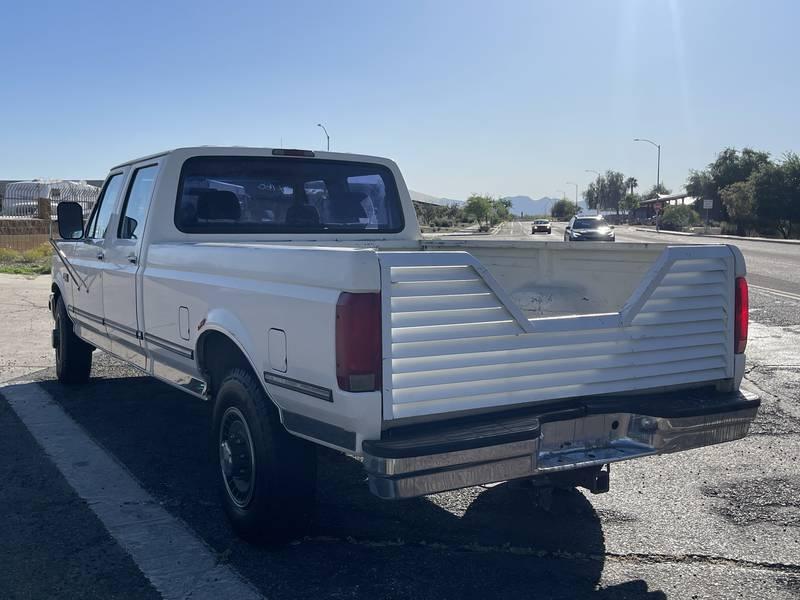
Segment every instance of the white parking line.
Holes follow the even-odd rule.
[[[752,289],[776,296],[793,300],[800,301],[800,295],[792,293],[765,287],[748,284],[748,288]]]
[[[160,594],[166,599],[182,599],[186,598],[215,600],[220,598],[241,600],[262,599],[261,595],[232,568],[218,562],[212,550],[182,522],[170,514],[142,488],[129,472],[95,442],[87,434],[53,399],[45,390],[35,383],[23,383],[2,387],[2,394],[42,448],[76,492],[99,518],[111,535],[132,558],[145,576]]]

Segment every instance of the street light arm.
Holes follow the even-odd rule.
[[[634,138],[633,142],[634,141],[651,143],[650,144],[657,148],[660,148],[660,145],[653,141],[645,138]]]

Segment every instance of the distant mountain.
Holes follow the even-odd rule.
[[[545,196],[534,201],[531,197],[524,195],[520,196],[511,196],[506,198],[512,200],[512,213],[516,215],[524,214],[527,215],[544,215],[549,214],[551,207],[559,199]],[[578,205],[586,209],[586,203],[581,200]]]
[[[463,204],[463,201],[437,197],[412,190],[408,190],[413,201],[444,206],[449,206],[455,204]]]

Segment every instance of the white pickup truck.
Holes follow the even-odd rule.
[[[760,404],[757,397],[738,391],[744,372],[748,312],[744,259],[734,246],[527,242],[478,237],[467,239],[423,240],[408,191],[396,164],[384,158],[300,150],[201,147],[176,149],[114,166],[86,226],[77,204],[60,203],[51,300],[58,379],[67,384],[87,383],[94,349],[107,352],[165,382],[213,403],[213,440],[224,507],[238,533],[252,539],[279,539],[296,533],[307,523],[313,508],[317,443],[362,458],[371,491],[381,498],[407,498],[490,482],[526,478],[606,492],[611,462],[727,442],[745,436]]]

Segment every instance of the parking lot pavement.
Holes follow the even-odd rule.
[[[158,597],[153,583],[70,486],[9,408],[23,390],[46,394],[161,507],[202,541],[216,560],[251,583],[264,597],[441,598],[792,598],[800,594],[800,470],[796,450],[800,436],[797,308],[776,307],[774,298],[754,293],[751,302],[760,322],[752,324],[748,379],[764,391],[764,403],[750,437],[735,443],[613,466],[610,493],[596,497],[577,491],[556,493],[550,498],[518,482],[483,486],[402,502],[383,502],[369,495],[359,461],[326,450],[319,453],[318,523],[308,537],[279,548],[258,548],[237,540],[229,528],[212,484],[215,470],[209,458],[209,406],[98,354],[92,380],[87,386],[66,387],[56,384],[52,368],[27,375],[33,382],[0,387],[0,477],[13,483],[0,488],[0,507],[14,527],[0,526],[0,556],[11,569],[0,569],[0,597]]]
[[[2,314],[2,329],[0,335],[0,383],[4,382],[32,371],[50,366],[52,362],[51,351],[48,343],[52,323],[47,306],[49,291],[51,282],[49,276],[29,277],[25,276],[0,274],[0,314]]]

